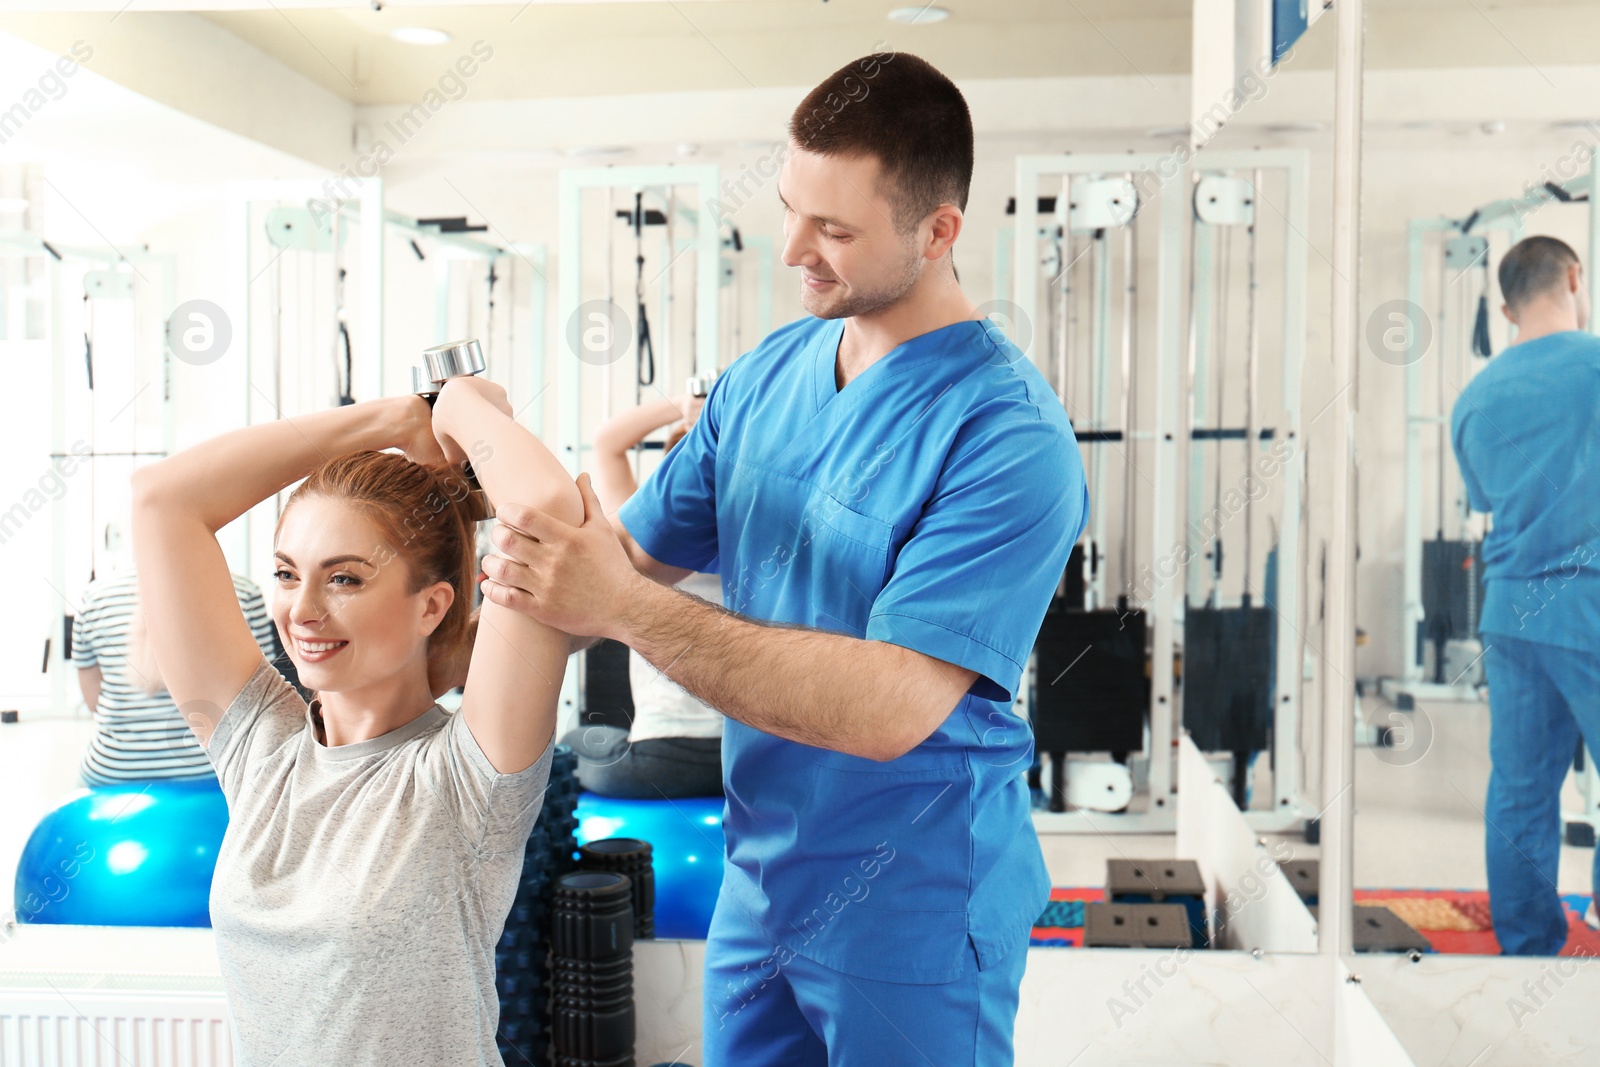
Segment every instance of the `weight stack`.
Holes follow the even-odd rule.
[[[1147,617],[1142,609],[1114,610],[1089,611],[1051,610],[1045,615],[1034,647],[1037,678],[1033,692],[1033,724],[1038,750],[1049,753],[1139,752],[1143,747],[1150,692],[1146,642]]]
[[[1424,644],[1433,644],[1435,651],[1433,681],[1440,683],[1454,680],[1445,674],[1444,648],[1451,641],[1476,639],[1485,589],[1481,544],[1474,541],[1433,539],[1422,543],[1422,601],[1424,618],[1418,623],[1419,639],[1417,646],[1418,664],[1423,663]]]
[[[1032,687],[1032,727],[1037,751],[1050,756],[1052,772],[1048,807],[1054,813],[1067,809],[1065,768],[1067,753],[1109,752],[1119,763],[1142,748],[1150,695],[1146,641],[1146,614],[1140,609],[1077,611],[1053,605],[1044,618],[1034,647],[1035,681]],[[1038,775],[1030,772],[1030,785],[1037,784]]]
[[[613,872],[580,870],[557,879],[552,917],[552,954],[553,966],[551,1043],[555,1067],[636,1067],[633,1053],[636,1025],[632,979],[633,918],[633,888],[628,876]]]
[[[551,1002],[550,923],[556,879],[576,868],[576,807],[579,789],[576,777],[577,758],[568,746],[555,745],[548,782],[541,810],[526,846],[521,881],[496,951],[497,987],[500,1002],[499,1051],[507,1067],[546,1067],[551,1063],[548,1034]]]
[[[653,872],[652,847],[647,841],[631,838],[609,838],[580,846],[578,865],[581,870],[610,872],[626,875],[631,882],[635,940],[653,939],[655,935],[653,911],[655,899],[655,881]]]
[[[1220,607],[1185,607],[1182,688],[1182,722],[1201,752],[1225,752],[1233,754],[1232,796],[1241,812],[1248,809],[1250,756],[1271,746],[1274,704],[1276,640],[1276,612],[1271,606]]]

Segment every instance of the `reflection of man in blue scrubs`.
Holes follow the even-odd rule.
[[[806,318],[776,331],[719,378],[694,429],[624,509],[614,535],[582,480],[589,513],[581,530],[514,507],[500,515],[538,543],[500,527],[488,595],[573,633],[616,637],[728,718],[724,743],[727,854],[724,883],[708,939],[703,1028],[706,1065],[1007,1065],[1030,926],[1047,900],[1049,886],[1021,772],[1030,764],[1031,732],[1012,707],[1039,624],[1088,512],[1082,465],[1063,409],[1040,374],[960,290],[951,261],[974,164],[971,120],[959,91],[915,56],[878,54],[844,67],[811,93],[795,113],[777,191],[785,206],[785,263],[801,268]],[[728,612],[661,586],[697,569],[721,574]]]
[[[1591,751],[1600,752],[1600,422],[1600,338],[1584,332],[1591,312],[1579,259],[1567,244],[1549,237],[1531,237],[1511,248],[1498,268],[1506,315],[1518,325],[1518,339],[1462,389],[1451,419],[1454,446],[1473,510],[1492,513],[1494,526],[1482,545],[1487,588],[1481,622],[1491,713],[1491,770],[1486,807],[1486,848],[1491,910],[1497,938],[1505,954],[1556,954],[1566,942],[1568,925],[1557,892],[1560,833],[1560,790],[1581,732]],[[1593,886],[1600,889],[1600,855],[1597,851]]]

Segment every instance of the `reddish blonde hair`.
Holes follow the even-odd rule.
[[[356,507],[379,528],[395,556],[405,561],[410,579],[408,592],[415,593],[439,581],[447,582],[456,594],[445,616],[428,640],[429,681],[435,696],[450,688],[443,680],[457,674],[462,654],[468,653],[475,629],[472,596],[477,570],[475,524],[469,517],[470,487],[457,470],[419,464],[399,454],[362,450],[337,457],[316,468],[292,494],[283,514],[303,497],[316,496],[345,501]]]

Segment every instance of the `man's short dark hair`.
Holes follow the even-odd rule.
[[[1504,256],[1498,269],[1498,278],[1504,302],[1513,311],[1519,310],[1535,299],[1551,291],[1564,288],[1568,268],[1581,262],[1574,250],[1563,241],[1549,236],[1533,236],[1518,242]]]
[[[893,206],[896,230],[905,233],[942,204],[949,203],[965,210],[974,166],[974,137],[970,113],[962,94],[947,77],[921,58],[904,53],[876,52],[840,68],[811,91],[795,110],[789,124],[790,139],[802,150],[828,156],[873,156],[880,162],[886,187],[880,190]]]

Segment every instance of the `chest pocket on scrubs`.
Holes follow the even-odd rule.
[[[875,599],[884,587],[888,572],[892,525],[856,511],[820,490],[813,493],[807,507],[803,529],[812,561],[809,576],[809,603],[814,606],[816,628],[859,635],[864,635]]]

